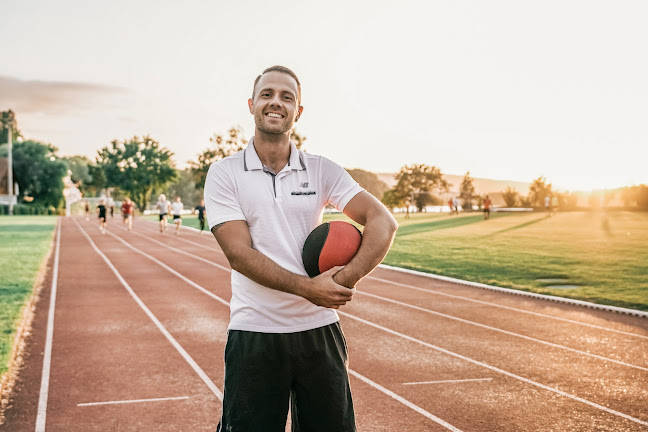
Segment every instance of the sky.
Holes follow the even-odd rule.
[[[247,106],[255,77],[270,65],[281,64],[295,70],[301,81],[304,112],[295,129],[307,138],[305,146],[309,152],[325,156],[345,167],[396,173],[404,164],[423,163],[440,168],[443,173],[504,180],[530,181],[543,175],[558,190],[585,190],[648,183],[648,57],[646,53],[648,1],[547,0],[540,2],[510,1],[355,1],[263,0],[212,1],[113,0],[109,2],[24,0],[0,0],[0,41],[0,110],[14,109],[22,135],[56,145],[62,155],[82,154],[91,157],[112,141],[148,134],[173,152],[180,168],[210,145],[209,138],[238,125],[248,139],[254,132],[253,118]]]

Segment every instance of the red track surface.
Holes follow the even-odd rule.
[[[339,312],[350,350],[351,381],[359,431],[633,431],[648,430],[648,320],[479,289],[378,268],[361,283],[354,300]],[[47,324],[56,254],[52,254],[50,277],[39,301],[25,361],[1,431],[214,431],[218,421],[223,378],[223,353],[229,316],[229,265],[212,236],[184,230],[181,236],[161,235],[154,224],[140,221],[130,233],[111,220],[108,233],[101,235],[96,224],[80,219],[62,219],[51,354],[48,362]],[[41,393],[43,366],[51,368],[44,379],[50,390]]]

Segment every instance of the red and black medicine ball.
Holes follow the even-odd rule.
[[[321,224],[312,231],[307,238],[304,244],[302,255],[304,266],[309,276],[314,277],[336,266],[344,266],[354,257],[360,246],[362,239],[362,233],[353,225],[343,221],[334,221]]]

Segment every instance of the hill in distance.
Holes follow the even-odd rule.
[[[508,180],[485,179],[473,177],[473,184],[477,194],[491,194],[505,191],[509,187],[513,188],[522,195],[527,195],[531,184],[530,182],[524,182]],[[444,178],[451,185],[449,189],[449,195],[454,196],[459,195],[460,187],[464,177],[463,175],[458,175],[444,174]],[[379,179],[387,184],[390,189],[396,185],[396,181],[394,177],[396,173],[376,173]]]

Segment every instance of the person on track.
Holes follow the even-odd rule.
[[[159,210],[159,224],[160,232],[164,234],[167,228],[167,216],[170,210],[170,204],[165,195],[160,193],[158,200],[155,207]]]
[[[113,199],[110,195],[107,199],[107,207],[108,207],[110,212],[111,218],[114,218],[114,210],[115,204]]]
[[[209,227],[232,266],[231,283],[232,288],[231,313],[225,357],[225,377],[223,409],[218,431],[284,431],[290,400],[293,431],[355,431],[355,418],[348,376],[347,346],[335,310],[352,300],[356,284],[380,263],[388,251],[398,225],[389,211],[375,198],[359,186],[343,168],[326,158],[299,151],[289,137],[294,124],[302,114],[300,82],[294,72],[282,66],[272,66],[257,77],[248,106],[255,122],[255,132],[246,149],[212,164],[206,177],[205,198]],[[320,224],[324,207],[330,203],[365,228],[361,246],[355,257],[345,267],[335,267],[312,279],[308,277],[302,262],[301,251],[309,232]]]
[[[101,199],[98,204],[97,206],[97,210],[100,230],[103,234],[105,234],[106,226],[106,216],[107,210],[104,199]]]
[[[121,211],[124,225],[127,225],[129,231],[132,230],[133,210],[133,204],[130,198],[126,197],[123,201],[121,207]]]
[[[89,220],[90,210],[90,206],[88,201],[86,199],[84,208],[85,212],[85,219],[86,221]]]
[[[491,200],[487,194],[483,202],[484,221],[490,219],[491,206],[492,204]]]
[[[200,226],[200,229],[201,233],[204,229],[205,225],[205,203],[204,199],[201,199],[199,205],[195,207],[194,212],[193,210],[194,215],[197,211],[198,213],[198,218]]]
[[[176,226],[175,235],[179,235],[180,228],[182,224],[182,220],[181,215],[184,208],[183,204],[180,196],[176,196],[175,201],[171,204],[171,208],[173,217],[173,222]]]

